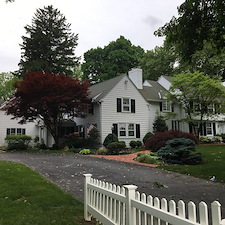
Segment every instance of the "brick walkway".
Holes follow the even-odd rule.
[[[120,155],[88,155],[92,157],[93,157],[109,159],[109,160],[113,160],[127,162],[131,163],[136,164],[142,165],[150,167],[157,167],[157,165],[145,163],[141,163],[137,161],[134,160],[135,157],[136,159],[137,154],[140,153],[146,153],[146,154],[150,152],[149,150],[144,150],[146,151],[142,151],[130,154]]]

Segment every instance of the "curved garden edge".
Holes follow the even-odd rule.
[[[91,157],[104,158],[110,160],[114,160],[119,161],[131,163],[135,164],[142,165],[150,167],[157,167],[157,165],[153,164],[143,163],[137,162],[139,161],[134,160],[139,153],[142,153],[146,154],[151,152],[148,150],[143,150],[145,151],[141,151],[129,154],[119,155],[87,155]]]

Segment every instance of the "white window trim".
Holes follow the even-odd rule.
[[[122,103],[122,107],[120,108],[122,108],[122,112],[131,112],[131,99],[129,98],[124,97],[120,100],[122,100],[121,105]],[[129,103],[127,104],[128,105],[124,104],[124,100],[127,99],[128,99]],[[129,107],[129,110],[124,110],[124,107]]]
[[[7,128],[6,131],[6,135],[25,135],[26,133],[26,129],[24,128]],[[11,131],[14,130],[15,130],[15,133]],[[21,132],[20,133],[17,131],[21,130]]]
[[[165,100],[163,101],[162,102],[162,112],[172,112],[172,110],[171,101]]]
[[[118,137],[121,138],[135,138],[136,136],[136,124],[134,123],[129,123],[123,122],[125,123],[120,122],[122,123],[118,123]],[[120,125],[121,125],[124,124],[125,126],[125,131],[124,129],[125,133],[125,136],[121,136],[120,133],[122,130],[120,130]],[[135,127],[133,128],[135,129],[131,130],[128,129],[130,124],[131,124]],[[129,136],[129,131],[135,132],[134,133],[134,135],[133,136]]]

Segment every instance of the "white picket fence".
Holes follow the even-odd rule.
[[[187,206],[181,199],[177,204],[172,200],[168,202],[165,198],[161,199],[150,196],[147,196],[136,191],[137,186],[131,185],[125,185],[122,187],[92,178],[92,174],[84,174],[85,178],[84,187],[84,217],[86,221],[90,221],[93,216],[100,224],[109,225],[210,225],[208,224],[217,225],[225,225],[225,219],[221,220],[221,206],[218,201],[214,201],[211,205],[211,216],[209,216],[209,211],[206,202],[200,202],[198,210],[194,202],[189,202]]]

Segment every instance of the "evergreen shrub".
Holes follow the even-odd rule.
[[[28,147],[31,140],[32,140],[31,136],[25,135],[7,135],[5,139],[5,142],[6,140],[8,146],[7,147],[8,150],[24,150],[28,148],[26,147]]]
[[[119,141],[117,136],[114,134],[108,134],[105,139],[103,143],[103,145],[107,148],[108,145],[113,142],[118,142]]]
[[[195,146],[195,142],[192,140],[184,138],[175,138],[177,139],[173,139],[166,142],[166,146],[161,148],[157,153],[158,157],[160,157],[165,163],[174,164],[180,164],[193,165],[198,164],[202,162],[202,158],[200,153],[194,153],[196,150]]]
[[[143,140],[144,146],[146,142],[152,135],[153,137],[153,133],[152,132],[148,132],[148,134],[147,132],[143,139]]]
[[[107,154],[110,155],[117,155],[126,148],[126,146],[124,142],[114,142],[110,143],[107,147]]]
[[[192,140],[197,144],[198,142],[198,140],[194,134],[184,132],[176,130],[168,130],[170,131],[160,132],[156,133],[152,136],[146,141],[145,146],[146,148],[152,150],[150,151],[156,152],[161,148],[165,146],[167,141],[177,138],[184,138]]]

